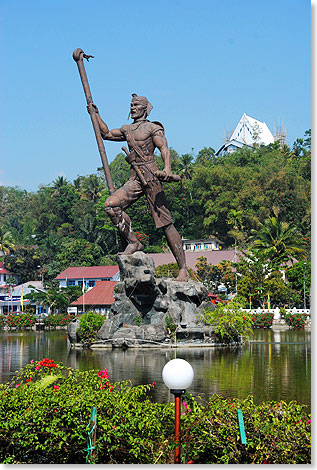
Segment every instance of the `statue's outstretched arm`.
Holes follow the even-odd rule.
[[[88,113],[90,114],[90,107],[91,105],[94,109],[96,113],[97,118],[101,133],[103,139],[106,140],[120,141],[124,141],[126,140],[124,135],[121,130],[122,129],[115,129],[109,130],[108,126],[107,125],[102,119],[100,116],[99,111],[96,105],[92,103],[92,104],[87,106]]]

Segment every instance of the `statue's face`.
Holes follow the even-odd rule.
[[[146,107],[143,106],[145,105],[141,103],[136,101],[132,101],[130,106],[130,110],[132,119],[137,119],[143,117],[145,114],[146,116]]]

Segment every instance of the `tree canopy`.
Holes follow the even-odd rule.
[[[310,131],[306,131],[304,138],[297,139],[292,148],[275,142],[267,146],[255,144],[252,148],[245,147],[221,157],[216,157],[213,147],[205,147],[194,154],[179,155],[176,150],[171,149],[172,165],[173,172],[182,175],[181,183],[164,184],[167,201],[177,229],[183,238],[194,239],[214,236],[224,242],[224,250],[235,245],[240,249],[248,249],[251,239],[260,250],[270,250],[273,257],[281,259],[286,255],[309,257],[310,250],[311,212],[310,202],[311,188],[311,166]],[[72,182],[60,176],[48,185],[42,185],[36,192],[29,192],[16,187],[0,186],[0,201],[2,209],[0,215],[1,241],[3,248],[2,258],[6,266],[17,274],[21,280],[40,279],[40,270],[45,269],[45,279],[51,279],[71,264],[82,264],[87,265],[116,263],[114,256],[120,249],[120,239],[104,210],[104,201],[109,194],[104,177],[98,168],[95,174],[79,176]],[[146,200],[143,196],[127,210],[132,220],[133,229],[146,235],[148,244],[147,251],[159,251],[164,245],[163,232],[155,228]],[[120,152],[110,165],[115,187],[121,186],[129,177],[129,166]],[[275,246],[276,255],[265,239],[273,228],[279,231]],[[161,158],[156,158],[162,168]]]

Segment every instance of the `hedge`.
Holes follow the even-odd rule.
[[[173,464],[174,403],[153,403],[146,394],[156,383],[132,387],[130,382],[111,383],[106,369],[102,371],[81,371],[66,367],[48,358],[38,362],[32,361],[14,377],[10,383],[0,385],[0,462],[4,464],[82,464],[86,463],[107,464]],[[305,411],[305,407],[295,402],[269,402],[255,404],[252,397],[231,400],[214,394],[204,406],[187,393],[183,400],[181,418],[182,441],[181,446],[181,463],[208,464],[293,464],[310,463],[310,415]],[[93,457],[87,449],[87,427],[93,406],[97,413],[96,443]],[[237,412],[238,408],[242,410],[244,420],[247,444],[241,443]]]

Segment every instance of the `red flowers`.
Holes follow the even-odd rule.
[[[100,370],[102,371],[98,372],[97,376],[101,378],[102,379],[106,378],[107,380],[109,377],[107,369],[103,370]]]
[[[53,386],[54,392],[56,392],[61,388],[57,385],[55,385]]]
[[[39,370],[40,367],[45,367],[50,369],[53,368],[57,368],[58,366],[59,365],[55,363],[53,359],[49,359],[45,358],[38,362],[38,364],[35,369],[38,370]]]
[[[107,389],[107,388],[111,391],[113,390],[113,386],[111,384],[107,379],[109,379],[109,375],[107,369],[105,369],[98,372],[97,376],[100,377],[101,381],[100,386],[99,384],[99,389]],[[105,383],[101,382],[104,380],[102,379],[106,379]]]

